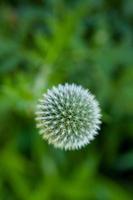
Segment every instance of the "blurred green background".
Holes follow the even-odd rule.
[[[0,3],[0,200],[133,200],[133,125],[132,121],[133,107],[133,10],[133,0],[18,0],[1,0]],[[102,124],[100,132],[94,141],[85,148],[78,151],[71,151],[67,152],[56,149],[49,145],[40,137],[36,128],[34,117],[35,106],[37,101],[41,94],[54,85],[66,82],[80,84],[95,94],[100,103],[102,111]]]

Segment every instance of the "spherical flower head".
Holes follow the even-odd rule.
[[[93,95],[89,91],[85,89],[81,86],[78,86],[74,84],[66,84],[64,85],[58,85],[57,87],[53,87],[52,89],[47,91],[47,93],[43,95],[42,99],[39,102],[37,106],[36,116],[37,126],[39,128],[39,132],[43,138],[47,140],[49,144],[53,144],[54,146],[62,149],[69,150],[79,149],[84,146],[88,144],[92,140],[93,140],[95,135],[96,135],[99,128],[100,123],[101,123],[100,119],[101,117],[99,105],[97,101]]]

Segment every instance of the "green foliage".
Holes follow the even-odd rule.
[[[103,0],[79,0],[75,1],[65,0],[51,0],[13,1],[8,0],[1,1],[0,12],[0,103],[0,200],[48,200],[54,199],[73,200],[129,200],[133,199],[132,187],[133,183],[132,177],[133,165],[133,126],[132,122],[133,104],[133,94],[132,90],[133,70],[133,31],[132,27],[133,15],[133,0],[116,1],[112,0],[107,1]],[[103,122],[101,131],[98,137],[89,145],[83,150],[71,152],[66,152],[55,149],[42,140],[38,133],[35,126],[34,115],[35,105],[37,100],[46,89],[54,85],[66,82],[80,84],[84,87],[89,88],[91,92],[95,94],[101,105],[103,117]]]

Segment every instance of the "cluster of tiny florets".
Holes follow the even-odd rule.
[[[95,135],[96,135],[99,128],[100,123],[100,110],[99,105],[94,96],[87,90],[80,86],[73,84],[67,84],[63,85],[58,85],[57,87],[53,87],[52,89],[47,91],[47,93],[43,95],[42,99],[39,100],[37,107],[36,115],[37,127],[39,128],[39,132],[42,136],[42,137],[48,141],[48,143],[52,144],[56,147],[68,150],[78,149],[88,144],[92,140],[93,140]]]

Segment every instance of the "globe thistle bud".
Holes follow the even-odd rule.
[[[47,91],[47,93],[43,95],[43,98],[39,102],[37,106],[36,116],[37,126],[40,130],[39,132],[43,138],[47,140],[49,144],[53,144],[56,147],[67,150],[71,150],[78,149],[88,144],[92,140],[93,140],[95,135],[96,135],[99,128],[100,122],[100,110],[99,105],[94,96],[87,90],[81,87],[74,84],[66,84],[64,85],[58,85],[57,87],[53,87],[52,89]]]

